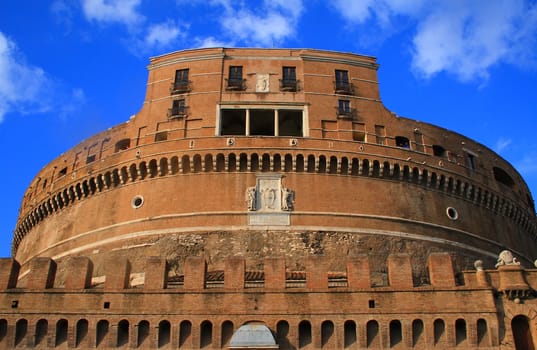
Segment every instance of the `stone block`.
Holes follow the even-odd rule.
[[[391,254],[388,258],[388,272],[389,286],[396,288],[413,288],[413,280],[412,269],[410,260],[410,256],[407,254]]]
[[[447,253],[433,253],[429,255],[428,261],[429,275],[431,284],[436,287],[455,287],[455,280],[451,255]]]
[[[188,257],[185,262],[184,273],[184,289],[186,290],[201,289],[205,288],[205,281],[207,269],[207,265],[205,260],[201,257]]]
[[[89,258],[85,257],[71,257],[67,264],[67,275],[65,285],[65,289],[85,289],[91,287],[91,280],[93,272],[93,263]]]
[[[264,277],[265,279],[264,284],[266,289],[285,289],[286,285],[286,269],[285,258],[266,258],[264,261]]]
[[[347,258],[347,272],[348,286],[351,288],[355,288],[362,289],[371,287],[370,269],[369,260],[369,256],[365,255],[360,255],[352,256]]]
[[[244,288],[245,272],[245,259],[242,257],[230,257],[225,260],[224,277],[224,289],[240,289]]]
[[[16,288],[17,281],[20,269],[20,265],[15,259],[9,258],[0,258],[0,290],[4,290],[9,289]]]
[[[29,266],[30,266],[30,270],[27,277],[27,288],[33,290],[37,290],[49,288],[53,287],[56,274],[57,265],[55,261],[50,258],[46,257],[36,257],[31,260]]]
[[[166,288],[167,283],[168,267],[166,259],[161,257],[154,256],[148,258],[146,263],[145,274],[144,289],[149,290],[160,290]]]

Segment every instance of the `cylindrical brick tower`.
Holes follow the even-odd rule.
[[[369,253],[372,268],[381,274],[388,253],[410,253],[419,266],[430,252],[453,251],[457,265],[464,267],[473,259],[494,258],[505,248],[527,263],[536,257],[537,224],[532,196],[518,172],[496,153],[476,141],[437,126],[397,116],[382,105],[376,72],[378,68],[375,58],[353,54],[305,49],[242,49],[212,48],[176,52],[150,59],[146,98],[140,112],[124,123],[89,138],[52,161],[37,174],[25,194],[15,232],[12,254],[23,266],[35,256],[60,258],[76,255],[90,255],[99,270],[99,261],[118,255],[127,256],[134,266],[150,255],[166,256],[172,265],[191,255],[203,256],[217,269],[228,256],[243,255],[250,266],[256,266],[264,257],[285,256],[289,265],[301,266],[308,255],[325,255],[335,268],[344,263],[343,257],[352,253]]]

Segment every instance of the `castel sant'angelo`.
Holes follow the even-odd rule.
[[[146,98],[140,111],[124,123],[89,138],[46,165],[36,176],[24,194],[12,244],[12,257],[0,259],[0,349],[22,348],[311,349],[536,349],[537,337],[537,223],[532,196],[518,172],[504,159],[480,143],[440,127],[397,116],[385,107],[380,99],[376,58],[354,54],[306,49],[244,49],[210,48],[175,52],[150,59]]]

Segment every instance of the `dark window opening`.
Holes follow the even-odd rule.
[[[468,169],[472,171],[476,169],[476,157],[474,154],[468,153],[467,154],[467,163]]]
[[[278,114],[279,136],[292,136],[303,137],[303,124],[302,111],[294,110],[279,110]]]
[[[23,319],[16,321],[15,332],[15,346],[16,346],[22,343],[23,339],[26,337],[27,333],[28,324],[27,320]]]
[[[349,80],[348,71],[344,70],[336,70],[335,73],[335,92],[339,94],[351,94],[353,93],[352,88],[352,86]]]
[[[186,348],[190,347],[188,343],[190,340],[192,324],[188,321],[182,321],[180,325],[179,336],[179,347]]]
[[[389,330],[390,334],[389,333],[390,341],[390,347],[394,347],[402,342],[402,329],[401,322],[397,320],[394,320],[390,322],[389,326]]]
[[[348,348],[352,346],[357,343],[356,323],[353,321],[346,321],[344,324],[344,348]]]
[[[16,308],[18,307],[19,301],[17,300],[13,300],[11,304],[11,308]]]
[[[185,101],[185,99],[178,99],[173,101],[172,106],[173,107],[168,110],[168,117],[171,118],[180,118],[186,116],[187,112],[187,107]]]
[[[294,136],[303,137],[303,114],[302,110],[288,110],[284,109],[280,110],[266,109],[221,109],[220,120],[220,135],[225,136],[242,135],[265,136]]]
[[[325,348],[326,347],[331,347],[332,340],[334,335],[334,324],[330,321],[324,321],[321,326],[321,347]]]
[[[439,157],[445,158],[447,154],[446,153],[446,149],[443,147],[439,145],[433,145],[432,147],[433,151],[433,155]]]
[[[104,302],[104,306],[103,304],[104,309],[109,309],[110,307],[110,302]]]
[[[190,91],[189,73],[189,69],[179,69],[181,70],[177,70],[175,75],[175,79],[172,86],[171,93],[173,94],[178,93],[182,93]]]
[[[96,346],[102,345],[108,333],[109,329],[109,325],[108,321],[104,320],[100,320],[97,324],[96,337]]]
[[[233,335],[233,323],[230,321],[226,321],[222,324],[221,331],[221,348],[226,348],[229,344],[230,341]]]
[[[166,141],[168,138],[168,132],[166,131],[160,131],[162,132],[157,132],[155,135],[155,142],[157,142]]]
[[[35,341],[35,345],[38,345],[42,343],[46,336],[48,332],[48,324],[47,320],[42,319],[37,322],[36,327]]]
[[[275,136],[274,114],[274,110],[260,110],[254,109],[250,111],[250,135],[271,136]]]
[[[485,320],[480,318],[477,322],[477,340],[478,346],[488,346],[487,337],[487,324]]]
[[[462,343],[466,340],[467,336],[466,322],[462,319],[459,319],[455,321],[456,345],[458,345]]]
[[[119,140],[115,145],[115,152],[117,152],[129,149],[130,145],[130,139],[121,139],[123,140]]]
[[[283,67],[282,70],[282,78],[280,81],[280,89],[283,91],[297,91],[296,68],[294,67]]]
[[[6,336],[7,334],[7,320],[3,319],[0,319],[0,344]]]
[[[495,180],[511,188],[514,188],[515,184],[514,180],[502,169],[497,167],[493,167],[493,171]]]
[[[367,323],[366,328],[366,337],[367,347],[373,347],[378,343],[379,343],[378,339],[379,329],[379,325],[377,321],[373,320],[372,320]]]
[[[433,325],[434,329],[434,344],[436,345],[440,343],[442,341],[445,330],[445,325],[443,320],[439,319],[435,320]]]
[[[96,154],[91,155],[87,156],[86,163],[87,164],[94,162],[96,159]]]
[[[369,308],[375,308],[375,300],[369,300],[368,303]]]
[[[410,143],[408,138],[401,136],[396,136],[395,138],[396,146],[399,147],[410,149]]]
[[[312,343],[312,333],[311,324],[307,321],[301,321],[299,325],[299,348],[303,348]]]
[[[56,338],[55,345],[58,346],[62,344],[67,342],[68,334],[68,321],[64,319],[62,319],[57,322],[56,327]]]
[[[277,323],[276,330],[276,339],[278,344],[279,344],[281,349],[285,349],[290,348],[290,343],[288,338],[289,332],[289,326],[288,322],[284,321],[280,321]]]
[[[238,109],[231,109],[227,110],[221,110],[221,135],[246,135],[246,110]]]
[[[79,346],[83,342],[87,335],[89,330],[89,325],[87,320],[83,319],[77,322],[76,328],[75,347]]]
[[[158,346],[159,348],[164,347],[170,343],[171,339],[171,326],[170,322],[164,320],[159,323],[158,330]]]
[[[201,325],[200,333],[200,348],[204,348],[207,347],[212,344],[212,323],[208,321],[204,321]]]
[[[242,66],[230,66],[229,69],[229,75],[227,81],[227,89],[230,90],[243,90],[244,88],[244,82],[243,77]]]
[[[117,330],[117,346],[119,347],[128,344],[129,340],[129,322],[126,320],[122,320],[118,323]],[[140,333],[140,328],[139,331]]]
[[[350,106],[350,101],[348,100],[339,100],[338,103],[338,117],[343,118],[352,118],[354,113],[354,111]]]
[[[65,167],[61,169],[58,174],[59,177],[65,176],[67,173],[67,167]]]
[[[520,315],[513,318],[511,322],[511,326],[513,334],[515,346],[515,349],[520,350],[535,350],[533,340],[532,331],[530,325],[530,320],[526,316]]]
[[[424,325],[422,320],[414,320],[412,324],[412,336],[413,346],[415,346],[419,343],[421,338],[424,331]]]
[[[142,320],[138,325],[138,336],[137,343],[138,347],[142,346],[149,336],[150,328],[149,322],[145,320]]]

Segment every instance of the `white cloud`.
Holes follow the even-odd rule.
[[[153,47],[162,48],[167,46],[177,40],[182,33],[178,26],[174,23],[170,21],[162,23],[153,25],[148,28],[147,34],[145,37],[144,42],[147,47]]]
[[[82,6],[85,17],[91,21],[106,23],[119,23],[127,25],[129,27],[144,21],[144,16],[139,13],[137,8],[138,8],[142,0],[82,0]]]
[[[27,63],[14,42],[0,32],[0,123],[8,113],[14,113],[26,114],[33,113],[43,113],[55,110],[61,115],[67,115],[70,111],[74,111],[78,105],[84,103],[84,94],[82,90],[76,88],[73,92],[66,93],[64,88],[60,84],[56,82],[41,68]]]
[[[500,153],[506,149],[512,142],[512,140],[507,138],[501,137],[500,138],[496,143],[495,147],[495,151],[498,153]]]
[[[440,0],[381,0],[377,1],[369,0],[362,1],[336,0],[333,6],[351,25],[376,26],[382,31],[394,31],[393,25],[401,16],[416,23],[416,31],[411,42],[412,66],[417,75],[429,78],[441,72],[452,74],[462,81],[486,81],[493,66],[500,63],[528,64],[535,61],[535,52],[537,32],[537,4],[529,3],[525,0],[475,0],[471,1],[459,0],[444,1]]]
[[[24,112],[32,110],[42,110],[47,108],[40,99],[40,92],[49,85],[49,80],[42,69],[25,63],[14,42],[13,42],[2,33],[0,31],[0,122],[6,114],[13,111]]]
[[[234,46],[234,43],[231,43],[219,40],[211,36],[212,37],[200,38],[196,38],[195,41],[194,47],[200,48],[221,47],[230,47]]]
[[[277,44],[286,39],[295,35],[299,19],[303,11],[302,0],[283,0],[265,1],[260,8],[246,8],[233,2],[226,0],[217,0],[212,3],[217,4],[224,8],[224,13],[220,18],[220,22],[225,31],[238,42],[242,42],[248,45],[261,46],[272,46]]]

